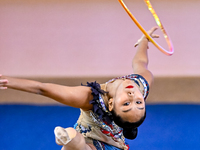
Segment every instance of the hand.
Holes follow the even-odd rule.
[[[152,28],[147,32],[152,38],[159,38],[159,35],[155,34],[152,34],[159,28],[156,26]],[[134,44],[134,48],[135,46],[136,48],[143,39],[147,39],[149,42],[149,39],[144,35]]]
[[[3,79],[1,74],[0,76],[0,89],[7,89],[6,84],[7,86],[8,80],[7,79]]]

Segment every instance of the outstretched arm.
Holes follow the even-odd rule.
[[[39,94],[53,99],[57,101],[66,105],[78,108],[81,108],[85,110],[88,110],[92,108],[92,105],[88,103],[93,98],[91,94],[91,90],[90,87],[82,86],[71,87],[67,86],[60,85],[49,83],[42,83],[37,81],[22,79],[14,78],[0,75],[0,89],[5,89],[9,88],[13,89],[27,92],[35,94]]]
[[[139,74],[143,76],[146,79],[150,86],[151,86],[151,85],[153,81],[153,77],[152,73],[148,70],[148,52],[147,54],[148,46],[148,39],[143,35],[141,39],[139,39],[137,43],[134,45],[137,46],[138,44],[138,48],[136,53],[133,59],[132,63],[133,71],[135,74]],[[151,37],[156,38],[160,37],[158,35],[154,35],[153,33],[157,28],[158,27],[153,27],[152,29],[148,31],[148,34],[152,36]]]

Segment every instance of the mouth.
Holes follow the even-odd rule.
[[[133,88],[135,87],[132,85],[130,85],[125,88],[130,88],[128,89]]]

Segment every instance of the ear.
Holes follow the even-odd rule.
[[[110,98],[108,101],[108,107],[109,111],[112,111],[114,107],[113,98]]]

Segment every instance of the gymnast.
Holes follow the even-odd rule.
[[[56,127],[54,130],[56,142],[58,145],[62,145],[62,150],[128,150],[129,146],[125,142],[125,138],[130,139],[136,139],[138,128],[143,122],[146,116],[145,101],[149,92],[149,88],[152,84],[153,80],[153,75],[148,69],[148,56],[147,52],[148,46],[148,39],[144,35],[138,41],[135,46],[138,46],[137,51],[133,59],[132,64],[134,74],[124,76],[112,79],[105,83],[101,84],[95,82],[87,83],[87,85],[73,86],[73,87],[47,83],[43,83],[31,80],[21,79],[0,75],[0,89],[5,89],[9,88],[41,95],[51,98],[70,107],[80,108],[81,113],[77,122],[73,128],[69,127],[69,128]],[[153,38],[157,38],[160,36],[153,34],[157,27],[153,27],[148,33]]]

